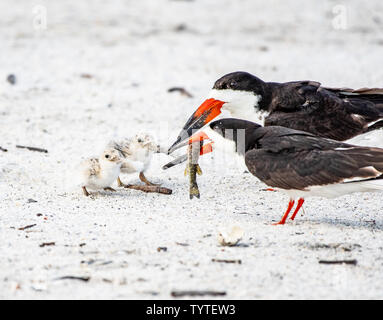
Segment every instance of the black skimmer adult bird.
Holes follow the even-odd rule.
[[[222,110],[228,110],[232,117],[244,119],[258,123],[264,126],[281,126],[293,129],[305,131],[321,137],[333,139],[339,141],[345,141],[354,137],[383,127],[383,89],[373,88],[365,88],[356,90],[345,88],[332,88],[322,87],[320,83],[312,81],[299,81],[282,83],[266,82],[246,72],[234,72],[224,76],[216,81],[208,97],[187,121],[174,144],[168,149],[169,154],[180,147],[184,141],[219,115]]]
[[[282,218],[277,224],[284,224],[297,199],[297,206],[291,217],[293,221],[303,204],[306,197],[315,196],[332,198],[355,192],[364,192],[383,191],[383,149],[377,148],[356,146],[316,136],[310,133],[277,126],[264,127],[249,121],[229,118],[212,122],[209,126],[212,130],[211,135],[216,141],[221,140],[227,143],[229,147],[225,147],[225,151],[230,150],[243,157],[248,170],[265,184],[275,189],[283,191],[289,195],[290,199],[288,207]]]

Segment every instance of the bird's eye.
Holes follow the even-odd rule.
[[[140,143],[144,141],[140,138],[138,138],[138,142]]]
[[[105,158],[109,159],[107,158],[111,157],[107,154],[105,156]]]

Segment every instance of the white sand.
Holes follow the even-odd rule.
[[[228,72],[239,70],[249,71],[267,81],[316,80],[326,85],[354,87],[383,86],[383,3],[379,1],[347,1],[347,30],[335,30],[333,25],[335,1],[240,1],[160,1],[72,1],[39,2],[47,7],[47,30],[35,30],[32,26],[34,8],[30,1],[2,0],[0,4],[2,15],[0,22],[0,146],[9,150],[0,154],[0,299],[105,298],[168,299],[172,290],[209,290],[226,291],[229,299],[383,298],[383,245],[382,194],[359,194],[328,201],[317,198],[308,200],[305,205],[305,214],[284,226],[272,226],[270,222],[279,220],[287,204],[288,198],[281,193],[261,192],[263,185],[232,162],[217,161],[219,154],[207,157],[200,163],[205,175],[198,178],[201,200],[188,200],[188,181],[183,175],[184,165],[163,172],[160,167],[172,158],[165,155],[156,156],[147,176],[174,190],[171,196],[120,190],[114,194],[102,191],[95,199],[83,197],[80,189],[68,189],[68,170],[85,156],[97,154],[109,138],[133,134],[142,128],[151,131],[167,146],[171,143],[190,114],[203,100],[216,78]],[[246,231],[240,247],[220,247],[217,238],[219,227],[237,224]],[[324,265],[317,262],[322,259],[357,259],[357,265]],[[183,86],[194,95],[192,99],[166,91],[172,86]],[[16,144],[47,148],[48,154],[15,148]],[[88,282],[55,279],[64,276],[91,277]],[[212,263],[213,259],[240,259],[242,264]],[[17,84],[12,86],[4,80],[10,72],[17,76]],[[138,182],[138,176],[124,177],[125,181]],[[55,242],[54,246],[39,247],[43,242]],[[91,79],[79,77],[84,73],[92,75]],[[180,25],[186,26],[186,30],[175,32]],[[17,228],[37,224],[23,231]],[[167,251],[158,252],[157,247],[166,247]]]

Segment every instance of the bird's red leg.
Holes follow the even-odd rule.
[[[296,208],[293,214],[290,219],[293,220],[294,220],[295,217],[298,212],[302,206],[305,200],[302,198],[301,197],[298,201],[297,207]]]
[[[293,207],[295,202],[294,200],[290,200],[288,207],[285,213],[280,221],[281,222],[275,223],[272,224],[274,225],[285,224],[285,222],[289,214]]]

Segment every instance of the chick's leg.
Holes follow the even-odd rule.
[[[151,186],[159,186],[162,184],[155,184],[151,182],[148,180],[147,179],[144,174],[143,172],[140,172],[139,176],[140,180],[146,184],[146,185]]]
[[[127,185],[122,182],[119,176],[117,179],[117,183],[118,187],[126,187]]]
[[[85,186],[83,186],[82,189],[85,196],[89,196],[90,195]]]

